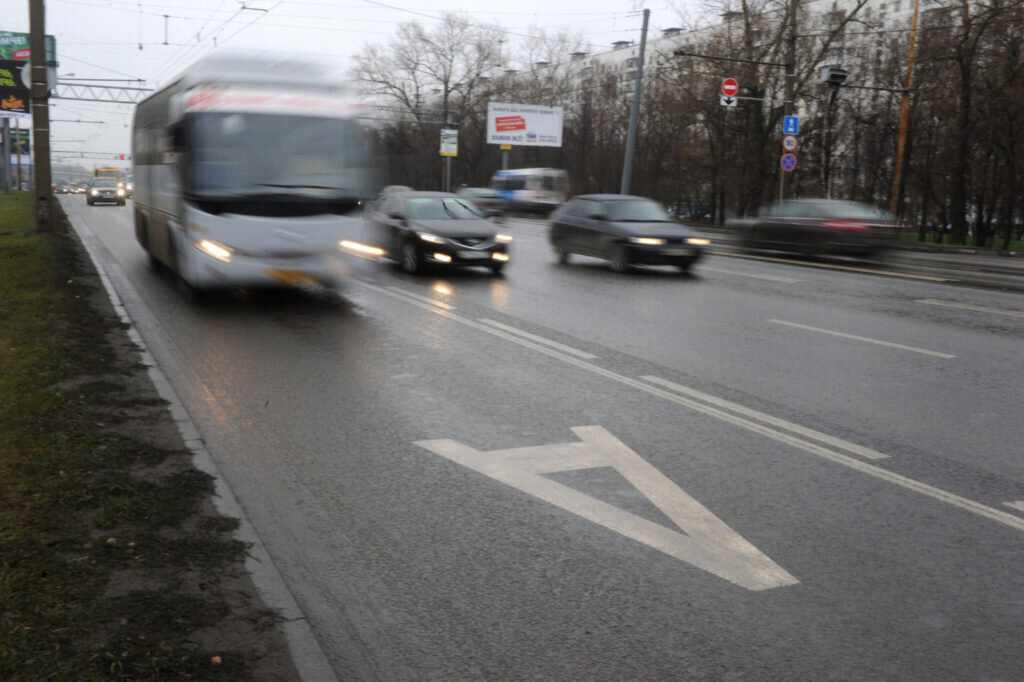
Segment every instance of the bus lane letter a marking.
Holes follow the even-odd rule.
[[[483,452],[452,440],[416,441],[416,445],[603,526],[750,590],[762,590],[796,584],[797,580],[729,527],[697,501],[600,425],[572,428],[581,441]],[[655,523],[547,478],[545,474],[612,466],[666,515],[683,533]]]

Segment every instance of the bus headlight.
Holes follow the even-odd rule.
[[[231,248],[210,240],[195,240],[193,244],[196,248],[215,259],[225,263],[230,263],[233,251]]]

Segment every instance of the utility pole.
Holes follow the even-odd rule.
[[[639,109],[642,92],[642,83],[647,31],[650,13],[650,9],[644,9],[639,56],[630,117],[623,173],[620,194],[629,194],[631,184],[633,160],[635,154]]]
[[[919,0],[915,0],[909,42],[907,68],[904,91],[902,99],[897,153],[895,161],[890,203],[890,212],[893,216],[897,216],[901,205],[902,185],[902,171],[905,153],[907,132],[909,121],[910,104],[916,36],[919,10]]]
[[[33,128],[32,137],[34,144],[34,174],[36,230],[42,232],[52,231],[52,200],[48,98],[48,67],[45,40],[45,9],[43,0],[29,0],[30,18],[31,84],[31,108]]]
[[[789,14],[787,18],[789,23],[787,39],[787,46],[785,67],[784,98],[784,116],[792,115],[795,86],[796,32],[796,16],[798,5],[798,0],[790,0],[788,7]],[[780,202],[786,198],[787,182],[788,173],[780,169],[779,198]]]

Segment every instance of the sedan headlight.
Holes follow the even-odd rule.
[[[705,238],[687,238],[686,243],[690,245],[701,246],[705,246],[710,245],[711,241]]]
[[[125,190],[120,188],[117,191],[118,196],[124,196],[125,194]]]
[[[652,246],[661,245],[665,244],[665,240],[660,238],[636,237],[632,237],[630,241],[637,244]]]
[[[504,234],[498,234],[495,236],[495,240],[500,243],[510,243],[513,239],[512,235]]]
[[[417,234],[421,240],[431,243],[439,244],[444,243],[443,239],[437,236],[430,233],[424,232],[418,232]]]
[[[98,196],[99,193],[97,189],[92,189],[89,193],[93,196]]]

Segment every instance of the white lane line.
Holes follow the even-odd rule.
[[[955,358],[957,356],[911,346],[865,337],[810,326],[776,319],[767,319],[768,322],[779,324],[801,329],[874,344],[947,359]]]
[[[925,304],[954,308],[1010,316],[1024,318],[1024,312],[1020,311],[989,307],[985,306],[932,299],[919,299],[914,302]]]
[[[1004,505],[1020,511],[1024,511],[1024,500],[1020,501],[1012,501],[1004,502]]]
[[[639,378],[716,406],[724,408],[771,425],[832,446],[871,460],[885,459],[889,456],[869,448],[825,434],[747,407],[702,392],[653,375],[646,375]]]
[[[1024,518],[1000,510],[884,469],[880,467],[781,432],[653,386],[526,339],[417,301],[404,295],[354,278],[353,283],[443,316],[451,320],[533,350],[565,363],[688,408],[783,443],[846,467],[1009,527],[1024,533]]]
[[[480,318],[478,321],[531,340],[551,347],[587,360],[595,360],[597,356],[560,343],[490,319]]]
[[[396,293],[411,297],[419,300],[447,310],[452,310],[455,308],[449,304],[404,290],[398,287],[389,286],[388,289]]]
[[[779,263],[824,269],[865,273],[889,277],[936,282],[955,282],[960,281],[952,278],[908,273],[834,264],[818,263],[807,261],[797,261],[788,259],[737,253],[732,251],[711,250],[713,254],[769,262]]]
[[[732,275],[747,277],[785,283],[797,283],[803,280],[786,277],[754,274],[719,268],[704,265],[700,267],[700,271],[706,271]]]

